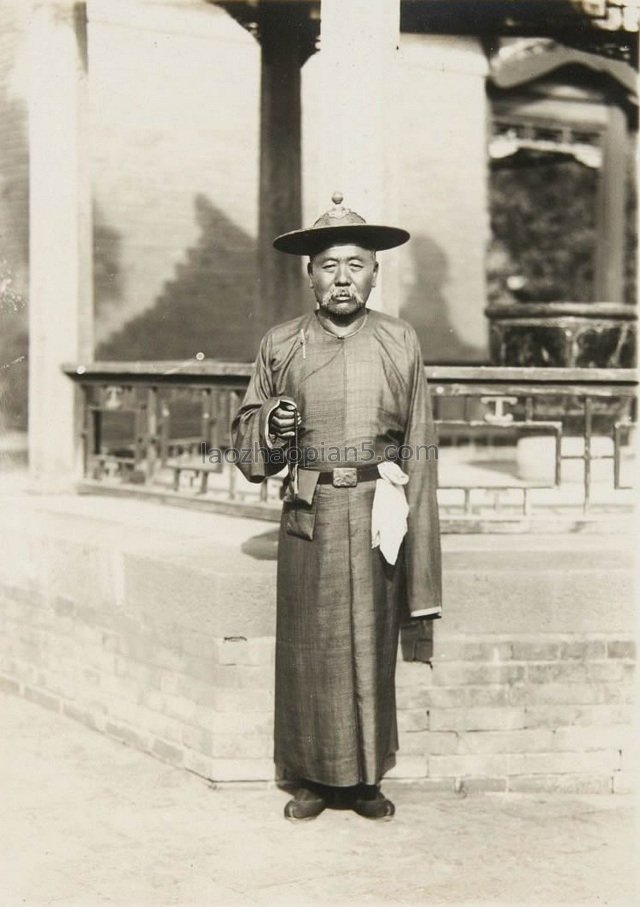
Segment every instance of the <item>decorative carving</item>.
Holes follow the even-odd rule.
[[[333,477],[332,484],[336,487],[354,487],[358,484],[356,467],[337,467],[333,469]]]
[[[635,365],[636,351],[636,311],[632,306],[603,303],[579,304],[567,303],[517,303],[512,305],[492,306],[485,310],[490,322],[490,343],[492,362],[497,365],[531,367],[631,368]]]
[[[493,411],[489,409],[484,413],[484,420],[488,423],[494,425],[508,425],[512,423],[514,418],[513,414],[505,411],[505,405],[514,405],[518,402],[518,398],[509,396],[483,396],[480,402],[486,406],[494,405]]]
[[[104,406],[105,410],[112,411],[118,410],[122,408],[122,401],[124,390],[122,387],[112,386],[107,386],[104,391]]]

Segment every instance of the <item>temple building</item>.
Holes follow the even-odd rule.
[[[627,11],[623,29],[603,28],[572,3],[553,3],[553,17],[545,16],[546,3],[485,2],[482,16],[472,17],[468,3],[427,0],[342,4],[310,2],[210,3],[199,0],[112,2],[89,0],[85,22],[69,20],[85,65],[82,120],[74,140],[83,159],[93,255],[85,250],[84,321],[91,315],[89,358],[123,360],[204,357],[245,361],[252,359],[258,337],[268,325],[305,310],[310,303],[297,261],[280,261],[269,245],[272,234],[316,219],[337,187],[345,191],[347,203],[368,218],[402,222],[414,236],[406,250],[382,258],[382,287],[372,304],[404,317],[417,328],[427,363],[546,363],[501,350],[505,301],[633,304],[635,260],[634,149],[637,126],[634,24]],[[1,259],[14,290],[28,296],[29,162],[28,96],[35,77],[28,58],[28,4],[2,0],[3,69],[0,75],[0,178],[5,203],[0,214]],[[26,366],[18,364],[4,380],[6,419],[26,424]],[[4,312],[3,359],[10,362],[26,353],[26,312]],[[41,3],[39,16],[63,4]],[[32,154],[32,179],[40,179]],[[628,342],[622,365],[633,356]]]
[[[247,386],[259,338],[269,326],[308,311],[313,302],[300,260],[274,251],[273,236],[315,221],[336,191],[371,223],[396,224],[411,231],[411,243],[380,256],[381,277],[369,304],[411,322],[421,341],[438,435],[438,490],[443,538],[445,613],[431,640],[404,626],[397,678],[401,757],[392,777],[424,782],[428,790],[628,792],[638,760],[632,733],[635,645],[633,552],[636,413],[637,225],[636,189],[638,0],[0,0],[0,495],[7,517],[0,526],[0,685],[211,781],[271,781],[275,568],[282,474],[257,485],[245,481],[233,463],[228,427]]]

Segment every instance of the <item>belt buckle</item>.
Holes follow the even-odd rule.
[[[332,481],[333,487],[354,487],[358,484],[356,467],[337,467],[332,470],[333,477]]]

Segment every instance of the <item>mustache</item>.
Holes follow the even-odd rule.
[[[338,288],[334,287],[325,294],[322,299],[322,303],[326,304],[334,300],[343,299],[345,298],[345,288]],[[364,300],[360,293],[354,288],[349,288],[348,290],[349,298],[363,305]]]

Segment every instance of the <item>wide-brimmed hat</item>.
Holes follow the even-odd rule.
[[[274,247],[279,251],[297,255],[314,255],[330,246],[338,244],[355,244],[371,250],[378,251],[394,248],[407,242],[410,238],[408,231],[396,227],[368,224],[360,215],[343,205],[343,193],[335,192],[332,197],[333,206],[316,221],[311,228],[296,230],[279,235],[273,242]]]

